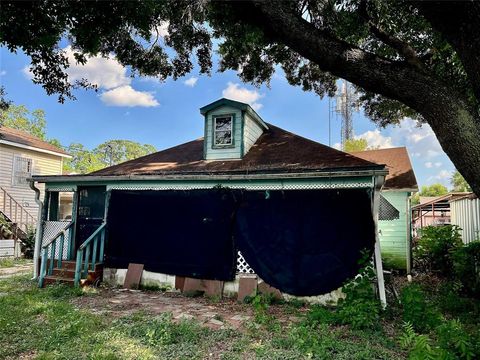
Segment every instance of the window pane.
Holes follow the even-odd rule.
[[[227,145],[232,143],[231,135],[231,131],[216,131],[215,134],[215,144],[218,145]]]
[[[224,117],[220,118],[216,118],[215,121],[215,131],[231,131],[232,125],[232,118],[230,117]]]

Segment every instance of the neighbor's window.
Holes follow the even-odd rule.
[[[13,177],[12,181],[13,185],[18,186],[28,186],[27,178],[31,177],[32,173],[32,159],[18,156],[14,157]]]
[[[222,116],[214,118],[214,146],[225,146],[233,144],[233,116]]]

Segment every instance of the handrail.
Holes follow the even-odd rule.
[[[78,250],[84,250],[96,236],[106,225],[106,222],[103,222],[91,235],[87,238],[79,248]]]
[[[0,207],[3,213],[7,216],[7,197],[9,202],[9,206],[8,217],[11,222],[18,224],[17,227],[25,225],[25,229],[20,230],[27,232],[29,224],[35,224],[35,218],[11,195],[2,187],[0,187],[0,191],[1,191],[3,195],[3,200],[1,204],[0,202]],[[20,210],[20,220],[19,222],[17,216],[18,212],[18,207]],[[23,221],[23,213],[25,213],[25,221]],[[12,201],[14,206],[13,208]]]
[[[57,248],[57,240],[59,240],[59,244],[57,263],[57,267],[60,268],[62,264],[63,256],[66,234],[66,230],[70,228],[75,223],[72,220],[65,228],[60,231],[50,240],[46,244],[42,246],[43,251],[42,256],[39,277],[39,287],[42,287],[44,279],[47,274],[50,275],[53,273],[55,259],[55,255]],[[67,240],[67,254],[71,253],[72,240],[70,236]],[[48,257],[50,260],[49,266],[47,270],[47,261]],[[48,255],[48,248],[50,248],[50,258]],[[67,255],[67,259],[70,257]]]
[[[74,221],[71,221],[65,228],[61,230],[50,240],[42,246],[43,249],[47,248],[50,244],[54,242],[62,233],[65,235],[67,230],[74,224]]]
[[[83,274],[86,278],[90,269],[94,271],[98,259],[99,263],[103,263],[105,239],[105,232],[106,222],[103,222],[83,243],[77,250],[74,284],[76,286],[80,285],[80,280]],[[93,254],[90,260],[90,253]],[[83,270],[81,269],[83,264]]]

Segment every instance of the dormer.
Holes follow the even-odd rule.
[[[229,159],[234,160],[242,159],[243,157],[255,143],[264,131],[268,130],[268,126],[254,110],[247,104],[223,98],[201,108],[200,111],[205,120],[204,147],[204,159],[209,160],[225,160]]]

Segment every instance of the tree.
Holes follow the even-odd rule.
[[[373,148],[369,147],[368,144],[367,140],[363,138],[360,138],[356,139],[350,139],[346,140],[344,146],[343,151],[348,152],[356,152],[368,150],[373,150]]]
[[[420,203],[420,196],[431,197],[433,197],[445,195],[448,193],[448,189],[443,185],[439,183],[436,183],[429,186],[422,186],[420,192],[415,193],[412,197],[412,205],[415,205]]]
[[[153,145],[147,144],[142,144],[127,140],[111,140],[97,146],[93,151],[93,152],[105,166],[113,165],[147,155],[157,151]]]
[[[463,177],[456,169],[452,176],[451,183],[453,186],[453,191],[458,192],[468,192],[472,191],[471,187],[468,184]]]
[[[139,143],[127,140],[111,140],[101,144],[92,150],[87,150],[82,144],[76,143],[72,143],[66,150],[73,158],[64,162],[64,172],[71,173],[84,174],[99,170],[108,166],[113,165],[142,156],[147,155],[156,151],[153,145]]]
[[[0,17],[0,42],[13,51],[20,49],[30,56],[34,82],[41,84],[49,94],[58,94],[61,102],[72,95],[72,89],[77,86],[92,86],[85,80],[70,85],[65,70],[68,66],[68,59],[58,44],[65,35],[75,50],[75,61],[85,63],[86,56],[114,54],[121,64],[132,67],[134,74],[154,76],[162,80],[169,77],[178,78],[193,70],[193,58],[197,59],[201,73],[209,73],[211,68],[212,37],[218,40],[220,57],[220,70],[237,69],[242,80],[255,84],[268,83],[277,67],[281,67],[289,83],[322,96],[334,94],[337,78],[343,78],[356,85],[361,95],[359,101],[368,116],[382,126],[399,122],[405,115],[430,124],[444,150],[475,192],[480,196],[480,118],[479,114],[480,86],[480,2],[469,1],[323,0],[201,2],[194,0],[123,2],[64,1],[3,2]],[[158,28],[168,23],[168,35],[160,40]]]
[[[11,104],[4,109],[0,109],[0,126],[8,127],[24,131],[42,140],[46,140],[46,127],[45,112],[40,109],[30,111],[23,105],[15,105]]]

